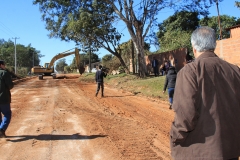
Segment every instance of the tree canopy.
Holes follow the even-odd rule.
[[[235,2],[235,6],[237,6],[240,10],[240,2],[236,1]]]
[[[80,63],[84,66],[88,64],[89,64],[89,52],[85,53],[80,54]],[[100,60],[97,54],[93,53],[91,53],[91,63],[99,62]],[[70,68],[75,68],[76,64],[76,59],[75,56],[70,66]]]
[[[116,18],[111,5],[104,1],[91,0],[85,1],[69,1],[69,3],[62,0],[52,0],[50,3],[46,0],[35,0],[33,4],[39,4],[40,10],[42,13],[42,18],[46,23],[46,29],[50,31],[49,36],[59,38],[66,41],[74,41],[81,46],[82,50],[85,52],[93,50],[98,50],[98,48],[104,48],[117,57],[125,68],[127,68],[117,48],[121,35],[112,24]]]
[[[30,45],[26,46],[20,44],[16,44],[17,54],[16,53],[17,61],[17,67],[25,67],[29,68],[29,69],[33,67],[33,65],[37,66],[40,62],[40,58],[44,56],[37,50]],[[6,41],[2,39],[0,41],[0,59],[3,59],[9,67],[11,67],[9,66],[15,67],[15,47],[14,42],[10,41],[12,40]]]
[[[225,38],[229,38],[230,36],[230,32],[225,29],[228,28],[238,24],[240,24],[240,18],[238,18],[231,16],[225,15],[221,15],[220,18],[221,25],[222,31],[222,36],[223,40]],[[217,16],[214,16],[210,17],[206,17],[200,20],[199,24],[202,26],[208,26],[212,28],[216,31],[217,36],[217,40],[218,38],[219,40],[220,30],[218,23],[218,18]]]
[[[119,17],[126,25],[130,35],[132,39],[137,53],[139,58],[139,75],[144,78],[148,74],[145,62],[144,43],[146,37],[153,28],[157,21],[156,17],[162,9],[167,8],[171,8],[177,11],[185,10],[197,12],[202,15],[208,15],[208,9],[214,2],[214,0],[189,0],[179,1],[165,0],[161,1],[157,0],[142,0],[138,2],[132,0],[126,1],[128,0],[120,0],[116,1],[106,0],[111,4],[115,12]]]
[[[207,16],[201,19],[198,18],[199,14],[196,12],[180,11],[182,12],[176,12],[176,13],[165,20],[160,24],[159,25],[159,30],[157,33],[157,35],[159,39],[160,47],[160,51],[163,52],[185,47],[186,49],[187,47],[191,54],[192,50],[190,39],[192,33],[197,27],[202,26],[208,26],[212,28],[216,31],[217,35],[216,39],[217,38],[219,37],[219,32],[218,17],[216,16],[209,17]],[[235,25],[240,24],[240,18],[238,18],[226,15],[221,15],[223,16],[220,16],[222,32],[222,37],[225,38],[229,38],[230,36],[229,32],[225,29],[227,28]]]
[[[163,8],[171,8],[177,11],[185,10],[197,12],[202,15],[208,15],[208,9],[216,0],[187,0],[181,1],[165,0],[161,1],[157,0],[144,0],[138,1],[128,0],[120,0],[116,1],[108,0],[95,0],[79,1],[71,0],[67,1],[63,0],[34,0],[34,4],[39,4],[40,10],[42,13],[42,19],[46,22],[48,31],[51,31],[50,37],[56,37],[67,40],[73,40],[83,45],[90,45],[96,47],[102,47],[106,49],[120,60],[121,64],[127,69],[116,46],[121,36],[113,25],[115,21],[121,20],[125,23],[134,45],[139,62],[139,75],[144,78],[147,74],[147,70],[145,62],[145,58],[144,47],[145,39],[153,27],[152,27],[157,21],[156,17]]]
[[[160,51],[163,52],[185,47],[191,50],[191,45],[190,41],[191,33],[198,27],[199,17],[198,19],[199,13],[195,12],[181,11],[182,12],[177,12],[173,15],[168,18],[161,23],[159,25],[159,30],[157,33],[157,35],[159,39],[160,47]]]
[[[66,62],[66,60],[67,59],[63,58],[59,60],[58,60],[56,64],[55,70],[58,72],[63,72],[64,71],[64,67],[67,66],[68,66]]]

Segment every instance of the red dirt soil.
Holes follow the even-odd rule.
[[[79,81],[79,75],[69,75],[66,77],[58,75],[59,79],[53,79],[50,77],[44,77],[43,81],[37,78],[33,78],[23,82],[18,83],[11,91],[12,95],[12,101],[11,105],[12,111],[12,119],[8,129],[6,132],[7,138],[0,138],[0,149],[0,160],[76,160],[166,160],[170,159],[169,140],[169,132],[171,123],[174,115],[173,111],[168,109],[169,106],[159,101],[150,99],[132,94],[123,90],[111,88],[105,85],[105,98],[95,97],[96,84],[86,83]]]

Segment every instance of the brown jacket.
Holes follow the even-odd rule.
[[[197,58],[194,62],[187,64],[184,68],[179,71],[174,94],[173,108],[175,112],[175,118],[171,128],[170,135],[171,139],[170,143],[171,149],[171,154],[174,160],[225,160],[240,156],[240,71],[238,67],[218,58],[213,52],[205,52]]]

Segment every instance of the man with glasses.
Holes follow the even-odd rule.
[[[11,101],[11,93],[10,91],[13,87],[14,86],[9,72],[6,70],[5,63],[3,60],[0,60],[0,113],[0,138],[4,138],[6,137],[5,132],[7,129],[9,125],[11,118],[11,109],[10,105]],[[2,116],[3,114],[3,118]]]

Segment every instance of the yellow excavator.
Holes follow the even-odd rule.
[[[45,63],[43,67],[39,66],[34,66],[31,70],[32,74],[38,74],[39,80],[43,79],[43,76],[52,76],[54,80],[55,78],[56,80],[56,73],[54,71],[54,62],[59,59],[70,55],[75,54],[76,62],[76,64],[80,74],[84,73],[85,69],[81,64],[80,66],[80,58],[79,51],[76,47],[75,49],[76,50],[72,52],[68,52],[69,50],[62,53],[60,53],[53,57],[51,61],[49,62],[51,63]]]

